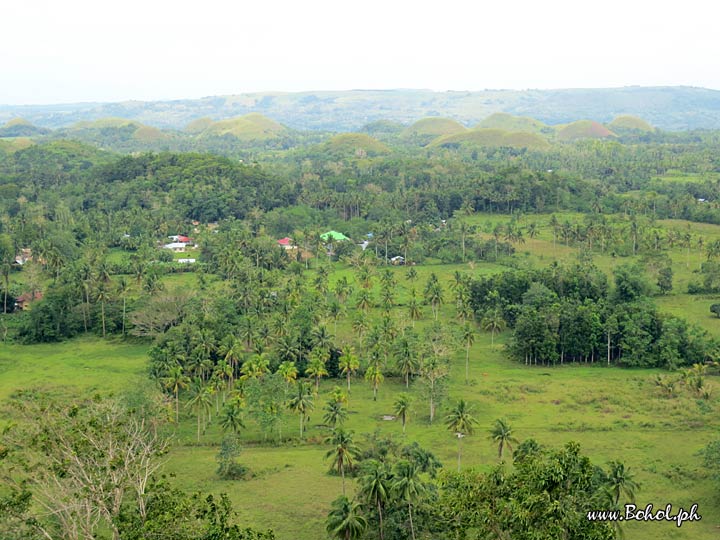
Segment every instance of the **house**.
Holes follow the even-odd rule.
[[[400,256],[395,256],[390,259],[391,264],[396,265],[404,265],[405,261],[404,257]]]
[[[33,293],[24,293],[17,297],[15,303],[15,310],[22,311],[27,309],[31,302],[41,299],[43,296],[42,292],[37,291]]]
[[[363,251],[365,251],[369,245],[371,243],[367,240],[366,240],[361,243],[357,245],[362,248]]]
[[[175,262],[185,264],[193,264],[197,261],[196,260],[195,258],[180,258],[175,261]]]
[[[27,262],[32,261],[32,250],[29,248],[24,248],[20,250],[20,252],[15,258],[15,263],[19,265],[23,265]]]
[[[337,242],[340,241],[346,241],[351,240],[342,233],[332,230],[320,235],[321,239],[326,242],[333,241]]]
[[[186,243],[180,242],[172,242],[170,243],[162,245],[163,249],[169,249],[173,251],[173,252],[180,253],[185,252],[186,247]]]
[[[183,235],[171,235],[167,237],[173,242],[176,243],[182,243],[186,244],[191,243],[191,239],[187,236]]]
[[[279,245],[284,248],[284,249],[289,250],[295,249],[295,247],[292,243],[292,239],[288,237],[287,237],[277,240],[278,245]]]

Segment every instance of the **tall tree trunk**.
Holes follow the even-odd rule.
[[[413,522],[412,515],[412,504],[410,503],[408,504],[409,512],[409,518],[411,533],[412,540],[415,540],[415,535]]]
[[[466,345],[466,353],[465,374],[465,384],[467,385],[469,382],[469,350],[470,346],[468,342]]]
[[[379,500],[378,499],[377,503],[379,519],[379,526],[380,540],[383,540],[384,538],[383,524],[382,507]]]
[[[105,314],[105,301],[101,302],[101,308],[102,322],[103,338],[107,337],[106,336]]]

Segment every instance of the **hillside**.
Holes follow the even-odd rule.
[[[486,128],[477,128],[463,133],[440,137],[432,142],[431,146],[445,146],[450,147],[456,145],[471,145],[483,147],[509,147],[520,148],[543,149],[549,147],[550,143],[542,136],[534,133],[520,132],[513,132],[500,129]]]
[[[584,139],[602,139],[614,137],[617,135],[601,124],[591,120],[579,120],[557,128],[557,136],[559,140],[566,141],[574,141]]]
[[[35,126],[23,118],[13,118],[0,127],[0,138],[23,137],[29,137],[43,135],[49,133],[49,130]]]
[[[527,117],[516,116],[506,113],[494,113],[477,124],[477,128],[485,128],[500,129],[508,131],[520,132],[539,133],[545,130],[549,129],[547,125],[535,119]]]
[[[252,113],[240,117],[209,123],[205,129],[199,133],[203,136],[221,136],[230,135],[236,138],[244,141],[259,140],[265,140],[277,138],[284,134],[288,131],[286,127],[259,113]],[[197,129],[203,123],[195,123],[188,126],[192,129]],[[202,122],[208,122],[204,118]]]
[[[361,133],[345,133],[331,137],[324,145],[324,149],[328,152],[335,155],[353,156],[360,157],[387,154],[391,150],[384,144],[371,136]]]
[[[166,101],[130,101],[118,103],[91,103],[15,106],[0,106],[0,123],[19,116],[39,126],[51,128],[64,127],[79,121],[94,120],[110,116],[126,118],[161,128],[181,129],[193,121],[204,117],[227,119],[255,112],[265,115],[293,129],[356,131],[376,120],[386,120],[408,125],[425,117],[451,117],[466,125],[476,125],[494,113],[502,112],[517,116],[526,116],[551,125],[564,124],[583,117],[605,124],[620,115],[635,115],[663,130],[677,131],[704,128],[720,128],[720,91],[691,87],[625,87],[605,89],[500,90],[434,92],[427,90],[363,90],[284,93],[266,92]]]
[[[632,115],[622,115],[617,117],[606,126],[614,132],[643,132],[650,133],[655,131],[655,128],[643,119]]]
[[[417,137],[430,136],[435,137],[445,135],[451,135],[467,131],[467,128],[458,122],[452,119],[439,117],[433,117],[429,118],[424,118],[416,122],[404,130],[403,135],[406,137]]]

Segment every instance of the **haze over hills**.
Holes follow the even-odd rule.
[[[532,118],[549,125],[566,124],[581,118],[606,123],[621,115],[638,116],[660,129],[671,131],[720,128],[720,91],[691,87],[625,87],[608,89],[508,90],[460,91],[437,92],[428,90],[365,90],[302,92],[296,93],[266,92],[170,101],[130,101],[114,103],[85,103],[54,105],[0,106],[0,124],[19,116],[42,128],[66,127],[81,121],[91,121],[108,117],[123,118],[159,128],[183,129],[197,119],[208,118],[215,122],[252,113],[260,113],[289,128],[338,131],[357,131],[367,124],[380,120],[410,124],[427,117],[446,117],[471,128],[495,113],[505,113]],[[506,126],[515,132],[517,127]]]

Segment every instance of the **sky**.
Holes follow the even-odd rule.
[[[410,88],[460,90],[686,85],[720,89],[720,43],[714,27],[720,10],[708,0],[663,1],[627,0],[462,1],[344,0],[206,0],[193,2],[157,0],[29,0],[4,4],[0,26],[0,104],[42,104],[91,101],[166,100],[259,91],[289,91]]]

